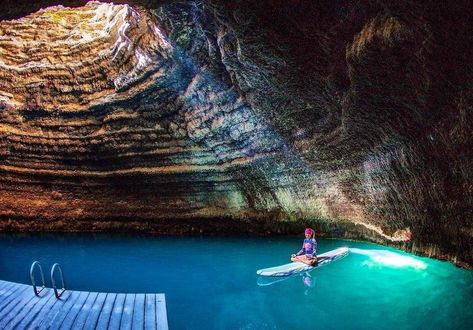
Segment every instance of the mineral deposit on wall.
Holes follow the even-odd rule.
[[[48,0],[6,8],[0,26],[0,229],[5,230],[138,230],[158,232],[288,232],[309,222],[326,235],[368,239],[451,260],[467,266],[473,265],[473,133],[473,35],[470,23],[473,17],[466,1],[449,4],[406,2],[394,5],[389,1],[201,1],[118,1],[114,3],[63,1],[74,7],[48,6]]]

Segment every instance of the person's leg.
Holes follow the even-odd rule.
[[[321,262],[327,259],[330,259],[330,257],[318,257],[318,262]]]
[[[308,259],[310,263],[311,266],[315,266],[318,262],[318,261],[317,257],[313,257],[309,259]]]
[[[304,260],[301,261],[310,266],[314,266],[317,262],[317,259],[313,257],[310,257],[304,256]]]
[[[306,264],[312,266],[317,262],[317,259],[315,258],[307,258],[307,256],[303,255],[299,256],[296,256],[291,258],[292,261],[295,262],[301,262]]]

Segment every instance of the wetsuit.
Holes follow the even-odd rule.
[[[305,238],[303,242],[302,248],[297,254],[297,255],[301,255],[304,254],[308,257],[315,257],[316,255],[317,245],[317,241],[314,239],[309,239]]]

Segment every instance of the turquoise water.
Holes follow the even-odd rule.
[[[54,261],[62,264],[68,289],[113,292],[162,292],[166,294],[170,329],[395,329],[473,329],[473,272],[457,268],[449,263],[413,256],[397,250],[373,244],[335,240],[319,240],[319,254],[341,246],[348,246],[352,250],[348,256],[331,264],[316,269],[307,275],[297,275],[275,283],[259,278],[254,271],[258,269],[286,263],[290,254],[299,250],[302,238],[227,238],[171,237],[84,235],[4,235],[0,236],[0,279],[29,284],[29,267],[34,260],[40,260],[47,276]]]

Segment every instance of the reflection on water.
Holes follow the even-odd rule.
[[[281,277],[281,276],[276,277],[264,276],[258,276],[257,281],[257,285],[260,286],[267,286],[282,282],[295,277],[301,277],[303,285],[308,288],[312,288],[315,287],[316,279],[316,277],[312,276],[307,272],[305,273],[297,274],[286,276]]]
[[[163,237],[124,235],[109,236],[65,235],[20,235],[0,234],[0,279],[30,283],[28,271],[34,259],[40,261],[45,271],[56,261],[63,266],[66,282],[70,290],[104,292],[165,293],[169,324],[171,329],[303,329],[307,328],[328,329],[413,329],[473,329],[473,272],[457,268],[450,263],[415,256],[390,248],[368,243],[334,240],[319,240],[320,253],[348,245],[350,252],[347,257],[307,272],[285,278],[258,278],[254,271],[267,266],[284,264],[290,252],[300,248],[300,241],[291,237],[283,238],[211,237]],[[186,259],[175,257],[178,251],[186,251]]]
[[[303,278],[302,282],[306,288],[304,292],[304,295],[308,296],[311,292],[314,287],[315,289],[316,283],[316,277],[312,277],[309,273],[306,273],[302,276]]]
[[[307,273],[303,275],[303,282],[306,287],[310,288],[315,286],[315,277],[313,280],[309,273]]]
[[[371,260],[363,262],[363,265],[372,266],[381,265],[393,267],[411,267],[417,269],[426,269],[427,265],[422,261],[410,256],[404,255],[390,251],[386,250],[375,250],[354,248],[350,248],[350,252],[353,253],[369,256]]]
[[[415,269],[422,270],[427,268],[427,265],[422,261],[410,256],[404,255],[387,250],[375,249],[370,249],[350,248],[349,251],[355,254],[368,256],[369,260],[364,261],[362,265],[371,267],[376,266],[383,266],[400,268],[405,267],[411,267]],[[311,276],[309,272],[306,272],[301,274],[297,274],[281,277],[273,277],[259,276],[256,283],[260,286],[267,286],[282,282],[294,277],[301,276],[303,285],[308,288],[312,288],[315,287],[315,277]]]

